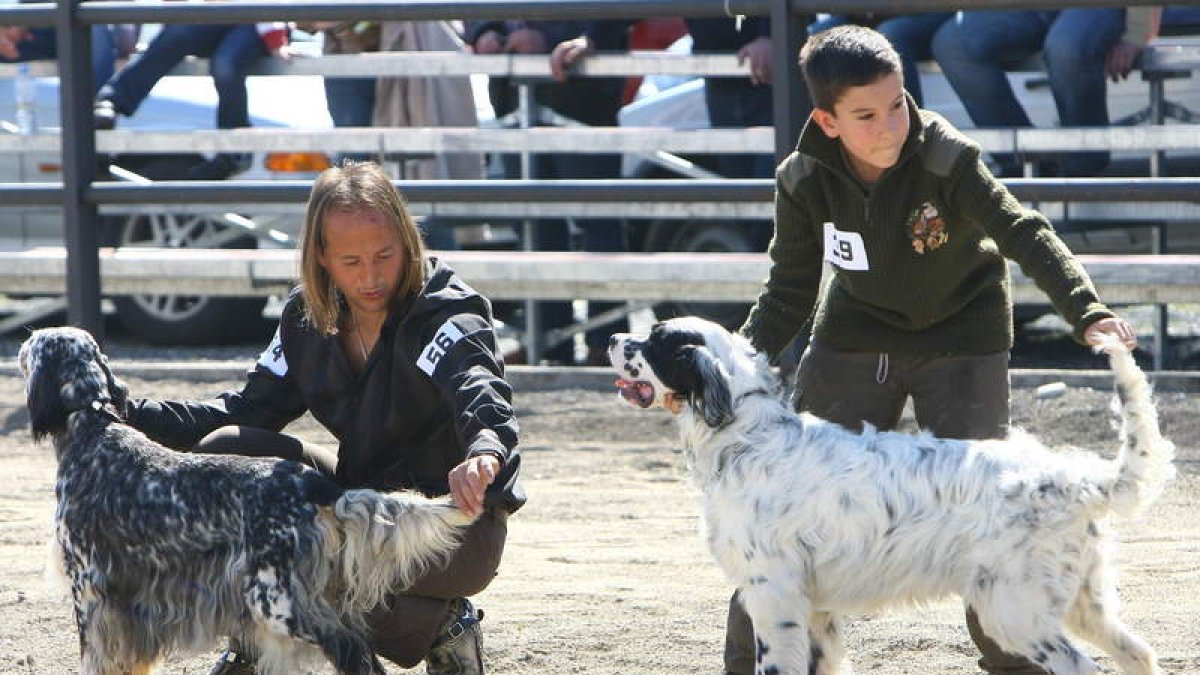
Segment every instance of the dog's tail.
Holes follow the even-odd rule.
[[[459,544],[464,530],[474,519],[464,513],[447,497],[431,499],[413,492],[384,493],[364,489],[347,491],[334,503],[333,512],[342,541],[337,553],[342,584],[345,590],[343,602],[359,611],[367,611],[379,605],[388,593],[411,586],[417,578],[430,569],[444,564]]]
[[[1150,385],[1145,374],[1137,365],[1129,349],[1115,339],[1107,340],[1098,349],[1107,353],[1114,376],[1116,393],[1114,407],[1121,419],[1121,446],[1117,459],[1118,470],[1116,478],[1110,486],[1109,504],[1117,514],[1126,517],[1135,515],[1155,501],[1175,475],[1173,464],[1175,445],[1162,436]]]

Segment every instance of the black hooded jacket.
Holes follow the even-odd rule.
[[[336,481],[345,488],[416,489],[430,495],[448,493],[447,473],[469,456],[491,454],[502,460],[502,471],[488,493],[487,502],[513,512],[526,501],[517,479],[520,457],[517,447],[519,431],[492,326],[490,303],[466,284],[451,268],[431,258],[428,279],[417,297],[395,301],[363,371],[355,375],[336,335],[324,335],[306,320],[303,296],[297,288],[286,302],[275,337],[250,371],[241,391],[228,391],[209,401],[162,401],[143,399],[130,402],[129,423],[168,446],[187,450],[214,429],[228,425],[242,425],[278,431],[307,411],[339,441]]]

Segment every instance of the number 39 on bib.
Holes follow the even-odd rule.
[[[843,269],[855,271],[862,271],[869,270],[869,265],[863,240],[861,234],[853,232],[845,232],[838,230],[832,222],[825,222],[824,227],[824,259],[831,264]]]

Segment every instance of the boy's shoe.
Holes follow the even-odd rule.
[[[254,663],[241,655],[229,650],[227,650],[222,653],[217,661],[207,675],[257,675],[257,671]]]
[[[483,612],[476,609],[466,598],[450,601],[447,621],[439,632],[439,636],[425,658],[427,675],[483,675],[482,638],[480,623],[483,617]]]

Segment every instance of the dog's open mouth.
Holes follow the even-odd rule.
[[[645,381],[638,381],[619,379],[616,384],[622,397],[626,400],[635,405],[642,408],[647,408],[651,406],[655,398],[655,392],[652,384]]]

